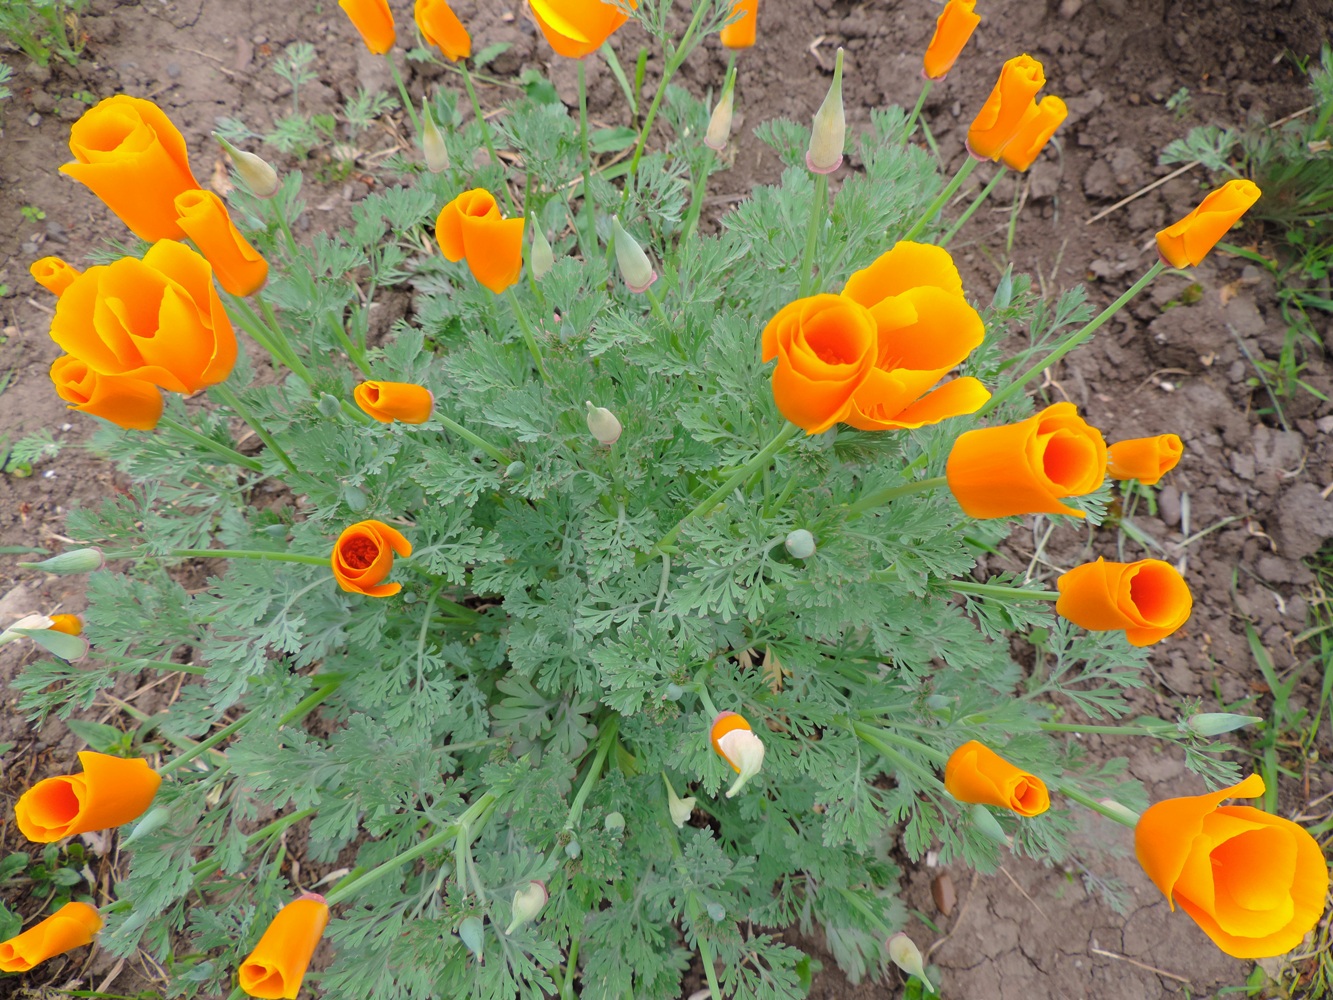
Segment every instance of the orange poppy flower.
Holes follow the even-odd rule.
[[[1105,479],[1107,447],[1100,432],[1080,418],[1073,403],[1060,402],[1019,423],[968,431],[956,438],[945,469],[949,487],[965,512],[973,518],[984,519],[1032,513],[1062,514],[1083,517],[1084,513],[1059,502],[1062,498],[1089,494],[1097,490]]]
[[[1040,62],[1025,54],[1006,61],[994,89],[968,129],[967,142],[969,153],[980,159],[997,160],[1005,146],[1013,140],[1036,95],[1045,83],[1044,71]]]
[[[764,745],[754,733],[747,720],[735,712],[723,711],[716,716],[710,728],[710,741],[714,750],[739,775],[725,794],[729,798],[734,797],[761,769],[765,754]]]
[[[35,261],[29,268],[32,277],[47,290],[58,297],[65,291],[82,272],[60,258],[53,256],[48,256]]]
[[[1226,954],[1242,959],[1272,958],[1295,949],[1321,919],[1329,886],[1328,867],[1317,842],[1308,831],[1289,820],[1249,806],[1221,806],[1226,798],[1256,798],[1266,791],[1262,777],[1253,774],[1238,784],[1209,794],[1168,799],[1151,805],[1141,816],[1134,832],[1137,860],[1174,910],[1177,903]]]
[[[1009,143],[1004,146],[1000,156],[1001,161],[1012,170],[1027,171],[1068,114],[1067,106],[1059,97],[1048,96],[1038,103],[1034,102],[1028,109]]]
[[[52,621],[51,630],[78,637],[82,632],[82,621],[77,615],[69,614],[57,614],[50,616]]]
[[[1089,631],[1125,630],[1130,645],[1143,646],[1154,644],[1180,628],[1190,618],[1192,598],[1188,587],[1176,569],[1164,560],[1146,559],[1131,563],[1115,563],[1099,558],[1096,562],[1081,565],[1060,576],[1057,583],[1060,596],[1056,604],[1056,613]]]
[[[182,136],[163,111],[153,102],[121,94],[105,99],[84,113],[72,126],[69,145],[76,162],[61,166],[59,170],[88,187],[134,233],[146,241],[183,238],[173,203],[177,194],[200,187],[189,167],[186,144]]]
[[[77,948],[89,945],[102,926],[102,919],[95,907],[83,902],[69,902],[37,924],[16,936],[0,943],[0,971],[14,973],[29,971],[42,962]]]
[[[1159,253],[1164,261],[1174,267],[1197,266],[1214,246],[1259,199],[1262,193],[1258,186],[1249,180],[1234,179],[1212,192],[1187,216],[1157,233],[1156,237]]]
[[[84,362],[69,355],[62,355],[53,362],[50,372],[57,394],[69,404],[67,408],[103,418],[124,429],[151,430],[155,428],[163,412],[163,398],[157,386],[149,382],[133,378],[99,375]]]
[[[739,49],[751,47],[755,44],[759,0],[736,0],[731,15],[741,14],[740,19],[729,24],[721,30],[719,37],[722,45],[730,49]]]
[[[1041,779],[1020,769],[978,741],[973,740],[963,744],[952,753],[946,764],[944,781],[947,792],[959,802],[999,806],[1028,818],[1039,815],[1049,810],[1049,792]]]
[[[628,16],[614,5],[597,0],[530,0],[530,8],[539,28],[557,54],[569,58],[581,58],[595,51],[628,20]],[[636,0],[630,0],[630,8],[637,8]]]
[[[433,396],[430,391],[419,385],[406,383],[379,381],[367,381],[358,385],[354,391],[355,401],[361,409],[379,422],[390,423],[396,420],[413,424],[423,423],[430,418],[433,407]]]
[[[387,597],[398,593],[402,589],[399,583],[382,584],[392,568],[395,554],[404,558],[411,555],[412,546],[399,531],[378,520],[365,520],[349,526],[341,534],[335,544],[331,557],[333,575],[344,591],[361,593],[373,597]]]
[[[238,969],[239,986],[248,996],[270,1000],[295,1000],[312,957],[329,919],[329,908],[322,897],[310,894],[286,904],[270,923],[258,943]]]
[[[339,0],[339,4],[362,37],[365,44],[371,53],[382,56],[391,49],[396,39],[396,33],[393,16],[386,0]]]
[[[1183,444],[1179,436],[1171,433],[1153,437],[1129,439],[1111,444],[1108,449],[1109,475],[1116,480],[1136,479],[1145,485],[1154,485],[1178,464],[1183,454]]]
[[[436,221],[436,236],[445,257],[451,261],[466,260],[468,267],[478,282],[496,294],[500,294],[517,282],[521,269],[524,220],[520,218],[509,220],[503,218],[494,197],[485,189],[472,189],[461,194],[443,208]]]
[[[937,20],[935,32],[924,54],[923,63],[923,75],[928,79],[937,81],[943,79],[951,69],[981,20],[974,10],[976,0],[949,0]]]
[[[471,37],[446,0],[415,0],[414,15],[416,25],[426,42],[439,48],[448,59],[455,62],[471,56]]]
[[[214,193],[197,189],[179,194],[174,202],[182,229],[208,261],[219,283],[229,293],[242,297],[250,295],[262,288],[268,276],[268,263],[249,243],[234,225],[222,200]]]
[[[118,827],[135,819],[149,808],[161,782],[160,776],[142,759],[127,759],[90,751],[80,751],[78,755],[83,774],[57,776],[40,781],[24,792],[14,807],[17,823],[25,838],[38,843],[52,843],[72,835]]]

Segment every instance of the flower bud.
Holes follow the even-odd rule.
[[[159,806],[152,809],[142,817],[128,836],[121,838],[120,844],[126,845],[161,828],[167,824],[171,817],[171,809],[167,806]]]
[[[521,479],[525,476],[527,471],[525,463],[521,461],[515,461],[507,465],[504,471],[503,477],[508,480],[516,480]]]
[[[587,425],[591,433],[601,444],[609,446],[615,443],[623,433],[623,427],[615,415],[609,410],[603,407],[595,406],[589,401],[584,401],[587,408]]]
[[[540,224],[534,221],[530,262],[532,274],[536,279],[540,279],[552,269],[554,262],[554,257],[552,248]]]
[[[64,552],[37,563],[18,563],[18,568],[33,569],[57,575],[70,575],[95,571],[101,569],[106,562],[101,549],[93,547],[88,547]]]
[[[726,917],[726,910],[722,905],[716,902],[709,902],[706,907],[707,912],[710,918],[715,922],[721,922]]]
[[[784,545],[789,554],[795,558],[804,560],[812,556],[816,550],[816,544],[813,536],[807,529],[795,529],[787,535]]]
[[[685,688],[678,684],[674,683],[670,683],[666,687],[662,696],[664,700],[677,701],[685,694]]]
[[[1009,840],[1002,827],[992,812],[984,804],[973,804],[969,812],[973,826],[981,833],[988,838],[1003,846],[1009,846]]]
[[[904,933],[899,933],[890,938],[887,943],[890,958],[902,971],[920,980],[931,993],[936,992],[925,975],[922,955],[916,944]]]
[[[725,147],[730,135],[733,117],[734,101],[735,67],[732,67],[728,72],[721,95],[712,113],[704,140],[705,145],[716,151],[722,151]]]
[[[1260,717],[1240,715],[1229,713],[1197,713],[1186,719],[1186,726],[1191,732],[1200,736],[1210,737],[1230,732],[1264,720]]]
[[[507,936],[516,928],[533,920],[538,914],[548,900],[548,893],[542,881],[532,880],[526,887],[515,892],[511,906],[512,920],[504,932]]]
[[[625,827],[625,819],[622,813],[615,811],[608,814],[604,820],[604,826],[607,832],[615,834],[622,833]]]
[[[565,846],[564,850],[567,856],[571,860],[577,860],[581,855],[581,846],[577,840],[571,840]]]
[[[449,168],[450,163],[444,139],[435,122],[427,99],[423,95],[421,142],[426,166],[433,173],[437,174]]]
[[[274,168],[259,156],[241,150],[216,133],[212,134],[228,155],[237,174],[252,194],[262,199],[272,198],[278,191],[281,184]]]
[[[0,633],[0,646],[21,638],[28,638],[52,655],[69,663],[77,663],[86,657],[90,648],[87,640],[78,635],[73,635],[54,627],[56,623],[52,618],[42,615],[28,615]]]
[[[320,397],[317,404],[317,408],[323,416],[330,419],[338,416],[342,409],[341,403],[337,397],[327,393],[321,393]]]
[[[623,279],[631,291],[642,294],[657,280],[657,275],[648,257],[640,245],[628,234],[619,221],[618,216],[613,216],[612,225],[614,243],[617,260]]]
[[[463,919],[458,928],[458,935],[465,945],[480,961],[483,957],[484,933],[483,923],[480,918],[473,916]]]
[[[815,173],[830,174],[842,164],[845,143],[846,127],[842,93],[842,71],[844,55],[843,48],[838,48],[833,79],[827,96],[814,116],[810,142],[806,157],[806,163],[809,170]]]
[[[694,797],[679,798],[670,781],[664,773],[663,778],[667,790],[669,813],[672,821],[678,829],[682,828],[691,816],[696,802]]]
[[[49,626],[51,630],[63,633],[72,636],[78,636],[82,634],[82,621],[77,615],[69,614],[57,614],[50,616],[53,623]]]
[[[725,760],[737,773],[737,777],[726,793],[727,798],[733,798],[761,769],[765,754],[765,746],[754,733],[748,721],[735,712],[723,711],[714,719],[710,731],[710,739],[715,752]]]

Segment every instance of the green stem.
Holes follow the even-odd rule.
[[[604,726],[598,742],[597,750],[589,770],[570,807],[564,829],[571,831],[577,826],[587,799],[590,795],[617,735],[619,724],[619,716],[613,716]]]
[[[480,128],[483,141],[492,162],[503,171],[504,166],[494,146],[489,125],[481,108],[466,60],[460,60],[458,64],[461,70],[466,90],[476,119]],[[520,214],[507,181],[503,184],[504,194],[512,215]]]
[[[963,164],[941,192],[931,203],[917,222],[900,240],[911,241],[918,237],[953,196],[977,165],[979,161],[969,155]]]
[[[937,243],[941,247],[945,247],[988,197],[1008,171],[1007,167],[1001,163],[994,175],[965,211]]]
[[[432,418],[438,421],[447,429],[468,441],[489,455],[499,463],[508,465],[509,457],[501,450],[465,427],[436,410]]]
[[[1137,817],[1133,818],[1107,806],[1087,795],[1072,785],[1061,783],[1056,786],[1059,792],[1067,797],[1104,816],[1123,825],[1133,828],[1137,826]]]
[[[1149,736],[1160,737],[1170,728],[1168,723],[1160,729],[1154,729],[1143,726],[1116,726],[1069,724],[1043,722],[1037,724],[1042,731],[1103,735],[1134,736]]]
[[[516,294],[510,288],[507,292],[515,317],[518,322],[523,338],[543,383],[548,381],[548,375],[544,365],[542,355],[529,320]]]
[[[713,954],[711,944],[703,934],[696,928],[696,940],[710,993],[710,1000],[722,1000],[723,995],[717,979]],[[697,902],[695,908],[697,912]]]
[[[889,743],[905,741],[893,734],[853,721],[852,726],[855,735],[901,769],[913,773],[917,779],[939,791],[944,791],[944,785],[929,768],[907,757]],[[909,741],[912,748],[943,760],[948,756],[914,741]]]
[[[1141,291],[1167,267],[1160,259],[1152,265],[1144,275],[1096,317],[1079,330],[1065,338],[1056,348],[1012,382],[994,394],[974,415],[979,419],[993,411],[996,407],[1019,391],[1026,383],[1069,353],[1085,341]]]
[[[291,459],[262,424],[245,407],[233,391],[224,382],[213,387],[213,391],[242,418],[280,460],[290,473],[297,474],[297,468]]]
[[[256,460],[240,453],[168,417],[164,416],[159,419],[159,426],[163,426],[226,459],[229,463],[238,465],[256,472],[263,472],[263,465]]]
[[[196,549],[172,549],[166,555],[176,558],[221,558],[232,559],[241,558],[265,561],[275,561],[292,562],[326,567],[330,565],[330,557],[311,556],[285,552],[258,550]]]
[[[206,667],[188,664],[181,664],[173,662],[122,656],[100,652],[94,655],[98,659],[113,662],[123,665],[127,671],[131,669],[153,669],[171,672],[181,672],[198,675],[205,675],[209,672]]]
[[[584,207],[589,221],[586,248],[584,252],[585,260],[590,259],[598,245],[596,230],[596,207],[591,185],[591,157],[588,136],[587,92],[584,59],[577,59],[577,64],[580,122],[580,137],[582,156],[583,190]]]
[[[1061,596],[1058,592],[1017,588],[998,585],[965,581],[950,581],[949,588],[956,592],[1022,600],[1055,601]]]
[[[571,942],[569,952],[564,971],[557,993],[558,1000],[573,1000],[569,990],[577,973],[577,963],[580,943],[581,939],[577,936],[573,936]]]
[[[696,677],[694,689],[708,715],[710,721],[716,718],[719,713],[710,695],[704,682]]]
[[[415,109],[415,105],[409,94],[396,64],[390,53],[385,53],[385,57],[390,69],[404,107],[410,117],[415,131],[419,137],[422,133],[421,121]]]
[[[828,208],[828,175],[820,173],[815,175],[815,186],[800,273],[799,297],[807,297],[816,286],[815,277],[815,258],[818,242],[819,231],[827,216]]]
[[[334,316],[332,312],[327,313],[331,328],[347,353],[349,358],[367,379],[372,378],[372,372],[364,354],[358,345],[351,339],[339,317]]]
[[[905,127],[904,136],[904,141],[909,140],[914,132],[921,112],[925,102],[934,84],[933,80],[925,79],[915,105],[910,114]]]
[[[664,327],[671,328],[671,324],[662,307],[660,300],[650,287],[644,293],[648,300],[653,314]]]
[[[846,516],[856,516],[883,505],[897,498],[915,493],[928,491],[948,484],[947,477],[941,476],[917,481],[867,494],[847,508]]]
[[[309,384],[313,384],[313,377],[308,368],[296,352],[280,322],[272,305],[261,296],[259,302],[266,322],[275,342],[286,355],[287,362],[292,371]]]

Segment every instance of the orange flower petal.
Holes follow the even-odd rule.
[[[296,1000],[311,959],[329,920],[329,907],[319,898],[299,898],[285,905],[269,925],[253,950],[239,968],[238,979],[241,989],[250,996],[267,1000]]]
[[[397,39],[392,13],[386,0],[339,0],[339,5],[347,15],[359,33],[370,52],[379,55],[387,53]]]
[[[860,393],[853,397],[853,409],[846,419],[848,425],[867,430],[912,429],[935,424],[952,417],[974,413],[991,398],[991,394],[979,380],[971,377],[960,377],[948,381],[898,412],[891,418],[876,420],[861,412],[858,402]]]
[[[1166,434],[1153,437],[1129,439],[1112,444],[1108,449],[1109,475],[1116,480],[1136,479],[1145,485],[1154,485],[1178,464],[1183,454],[1183,443],[1176,434]]]
[[[21,796],[15,807],[16,820],[20,830],[29,840],[40,843],[52,843],[72,835],[118,827],[135,819],[149,808],[162,779],[142,759],[126,759],[89,751],[81,751],[78,755],[84,773],[49,778],[35,784]]]
[[[737,0],[732,11],[733,16],[740,13],[740,19],[729,24],[721,30],[719,37],[722,45],[730,49],[739,49],[751,47],[755,44],[759,0]]]
[[[1262,192],[1252,181],[1236,178],[1209,194],[1189,215],[1156,234],[1158,249],[1164,261],[1177,268],[1193,265],[1197,266],[1214,246],[1261,196]]]
[[[784,416],[813,435],[828,429],[850,411],[852,395],[873,372],[877,339],[875,320],[868,310],[842,295],[821,294],[792,302],[777,313],[764,330],[762,341],[765,361],[775,356],[779,359],[771,378],[775,401]]]
[[[433,395],[422,386],[407,383],[376,381],[367,381],[358,385],[354,391],[354,397],[359,407],[375,419],[383,423],[390,423],[396,420],[413,424],[423,423],[430,418],[433,407]]]
[[[21,934],[0,943],[0,972],[26,972],[42,962],[77,948],[90,944],[102,925],[102,920],[97,910],[89,904],[81,902],[68,902],[53,914]]]
[[[1003,163],[1012,170],[1027,171],[1068,114],[1067,106],[1059,97],[1048,96],[1039,103],[1031,105],[1015,131],[1013,138],[1004,146],[1000,158]]]
[[[466,214],[459,217],[466,253],[465,258],[469,269],[478,282],[498,296],[518,281],[522,266],[523,235],[525,223],[524,218],[504,219],[494,216],[479,218]]]
[[[51,616],[52,624],[49,629],[73,636],[79,636],[82,632],[82,621],[77,615],[67,614],[57,614]]]
[[[394,554],[403,557],[411,555],[412,546],[402,534],[390,526],[377,520],[367,520],[348,526],[340,535],[331,554],[331,566],[334,577],[344,591],[361,593],[373,597],[386,597],[397,593],[402,588],[398,583],[387,584],[381,583],[393,567]]]
[[[997,160],[1006,145],[1013,140],[1036,95],[1045,83],[1042,63],[1024,54],[1007,61],[1002,68],[1000,77],[983,107],[969,127],[966,146],[975,157]]]
[[[1049,809],[1049,793],[1042,780],[1018,768],[978,741],[972,740],[957,748],[946,762],[944,785],[949,794],[961,802],[1000,806],[1026,817],[1038,816]]]
[[[598,0],[530,0],[530,9],[543,35],[558,54],[567,58],[581,58],[595,51],[628,20],[628,16],[612,5]],[[637,7],[635,0],[630,0],[630,7]]]
[[[1180,573],[1168,563],[1151,559],[1125,564],[1098,559],[1095,563],[1081,565],[1062,575],[1057,582],[1060,595],[1055,608],[1058,614],[1081,627],[1095,631],[1123,629],[1131,645],[1142,646],[1157,642],[1179,629],[1189,618],[1192,607],[1192,596]]]
[[[227,292],[240,297],[251,295],[266,284],[268,263],[246,240],[232,222],[224,203],[215,193],[194,189],[178,195],[174,202],[182,229],[208,261],[218,281]]]
[[[841,294],[870,308],[888,297],[901,295],[911,289],[923,286],[935,287],[960,297],[964,294],[961,278],[947,250],[938,246],[907,241],[901,241],[865,268],[851,274]]]
[[[723,711],[716,716],[710,729],[710,742],[715,752],[725,760],[739,774],[739,767],[728,758],[719,745],[719,740],[728,733],[737,730],[743,730],[752,731],[752,727],[745,718],[737,713],[729,711]]]
[[[163,408],[161,391],[150,382],[124,377],[100,375],[89,368],[87,364],[69,355],[64,355],[54,361],[49,371],[58,395],[69,404],[68,408],[103,418],[125,429],[152,430],[158,424]]]
[[[446,0],[416,0],[414,11],[415,22],[424,39],[430,44],[439,48],[448,59],[455,62],[471,56],[471,37]]]
[[[58,298],[82,272],[60,258],[53,256],[47,256],[31,264],[29,269],[33,279]]]
[[[943,79],[953,66],[981,19],[974,11],[976,0],[949,0],[937,20],[935,32],[924,54],[923,63],[923,73],[929,79],[937,81]]]

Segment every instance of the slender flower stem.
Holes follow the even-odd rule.
[[[901,241],[911,241],[916,239],[949,201],[980,162],[969,155],[957,172],[940,193],[931,203],[917,222],[906,234],[901,237]]]
[[[938,246],[945,247],[988,197],[1008,171],[1007,167],[1001,164],[992,178],[964,212],[938,242]]]
[[[248,559],[263,561],[280,561],[322,566],[330,566],[330,556],[313,556],[287,552],[260,550],[198,549],[172,549],[166,555],[175,558],[205,558]],[[125,558],[122,554],[115,558]],[[113,557],[108,553],[108,559]]]
[[[996,392],[976,413],[977,418],[982,418],[1020,390],[1027,382],[1058,361],[1084,342],[1141,291],[1167,267],[1160,259],[1152,265],[1145,274],[1102,312],[1082,328],[1065,338],[1057,347],[1008,385]]]
[[[512,309],[520,327],[522,335],[539,375],[544,382],[548,381],[548,375],[544,365],[540,349],[538,345],[530,322],[517,296],[511,288],[507,292]]]
[[[576,827],[581,816],[587,799],[600,775],[604,763],[616,739],[620,720],[618,716],[613,716],[605,723],[598,742],[597,750],[589,770],[570,807],[564,829],[571,831]]]
[[[402,101],[403,105],[411,120],[415,131],[419,137],[422,133],[421,121],[416,111],[414,102],[410,96],[395,61],[390,53],[385,53],[385,57]]]
[[[294,474],[298,471],[292,460],[258,419],[253,416],[230,388],[224,382],[213,387],[213,391],[244,420],[278,458],[289,471]]]
[[[340,318],[329,312],[327,315],[330,327],[335,336],[341,343],[348,356],[353,363],[367,379],[372,378],[372,372],[364,353],[348,334]]]
[[[591,157],[588,136],[587,90],[584,59],[577,59],[577,68],[580,120],[580,137],[582,157],[583,190],[584,208],[588,218],[588,231],[583,255],[585,260],[589,259],[598,247],[596,224],[596,205],[591,186]]]
[[[230,463],[238,465],[255,472],[263,472],[263,467],[261,463],[183,425],[170,418],[164,416],[159,419],[159,426],[165,427],[224,458]]]
[[[272,305],[266,299],[259,297],[260,307],[275,342],[285,352],[289,366],[296,374],[309,384],[313,384],[313,378],[309,370],[290,342],[284,329]]]
[[[1137,827],[1137,815],[1126,809],[1127,815],[1109,807],[1089,796],[1070,784],[1060,783],[1056,787],[1060,793],[1109,819],[1131,828]]]
[[[904,139],[909,140],[914,132],[919,118],[927,98],[933,87],[934,81],[927,78],[924,81],[916,103],[909,116],[904,131]]]
[[[698,947],[710,994],[710,1000],[722,1000],[723,995],[717,979],[714,957],[710,943],[707,938],[696,929],[696,943]],[[697,911],[694,917],[698,918],[698,905],[696,901],[693,908]],[[690,901],[694,902],[692,892]]]
[[[181,664],[172,662],[133,657],[120,656],[100,652],[95,655],[97,659],[109,661],[122,665],[126,670],[135,669],[153,669],[168,672],[180,672],[198,675],[205,675],[209,672],[205,667],[189,664]]]
[[[693,687],[710,719],[715,719],[719,713],[709,694],[705,683],[697,676]]]
[[[815,174],[815,185],[806,237],[806,241],[799,274],[800,281],[798,297],[805,297],[818,287],[815,278],[815,259],[820,229],[827,216],[828,208],[828,174]]]
[[[432,418],[439,421],[446,429],[468,441],[489,455],[498,462],[502,464],[508,464],[509,458],[503,451],[462,425],[436,410]]]
[[[943,784],[931,769],[920,763],[906,756],[889,744],[894,743],[905,744],[910,748],[941,760],[946,760],[947,756],[914,740],[896,736],[896,734],[857,722],[852,722],[852,730],[857,737],[903,770],[913,773],[916,778],[939,791],[945,790]]]
[[[571,940],[568,956],[557,992],[558,1000],[572,1000],[572,993],[570,992],[577,969],[578,956],[581,939],[576,934]]]
[[[917,481],[867,494],[847,508],[846,515],[851,516],[859,515],[883,505],[897,498],[915,493],[929,491],[948,484],[947,477],[941,476]]]
[[[951,581],[948,588],[956,592],[989,596],[1004,599],[1048,601],[1059,600],[1059,592],[1018,588],[966,581]]]
[[[1071,724],[1043,722],[1037,726],[1044,731],[1104,735],[1133,736],[1162,736],[1172,728],[1169,724],[1165,724],[1160,728],[1156,729],[1144,726],[1114,726]]]
[[[493,163],[503,170],[503,164],[495,148],[489,124],[482,110],[466,60],[461,60],[457,63],[461,70],[466,90],[476,119],[479,125],[484,144]],[[503,185],[505,195],[511,214],[518,215],[519,210],[506,181]]]
[[[666,327],[670,328],[671,324],[662,307],[660,300],[650,287],[644,293],[650,304],[651,309],[655,317]]]

